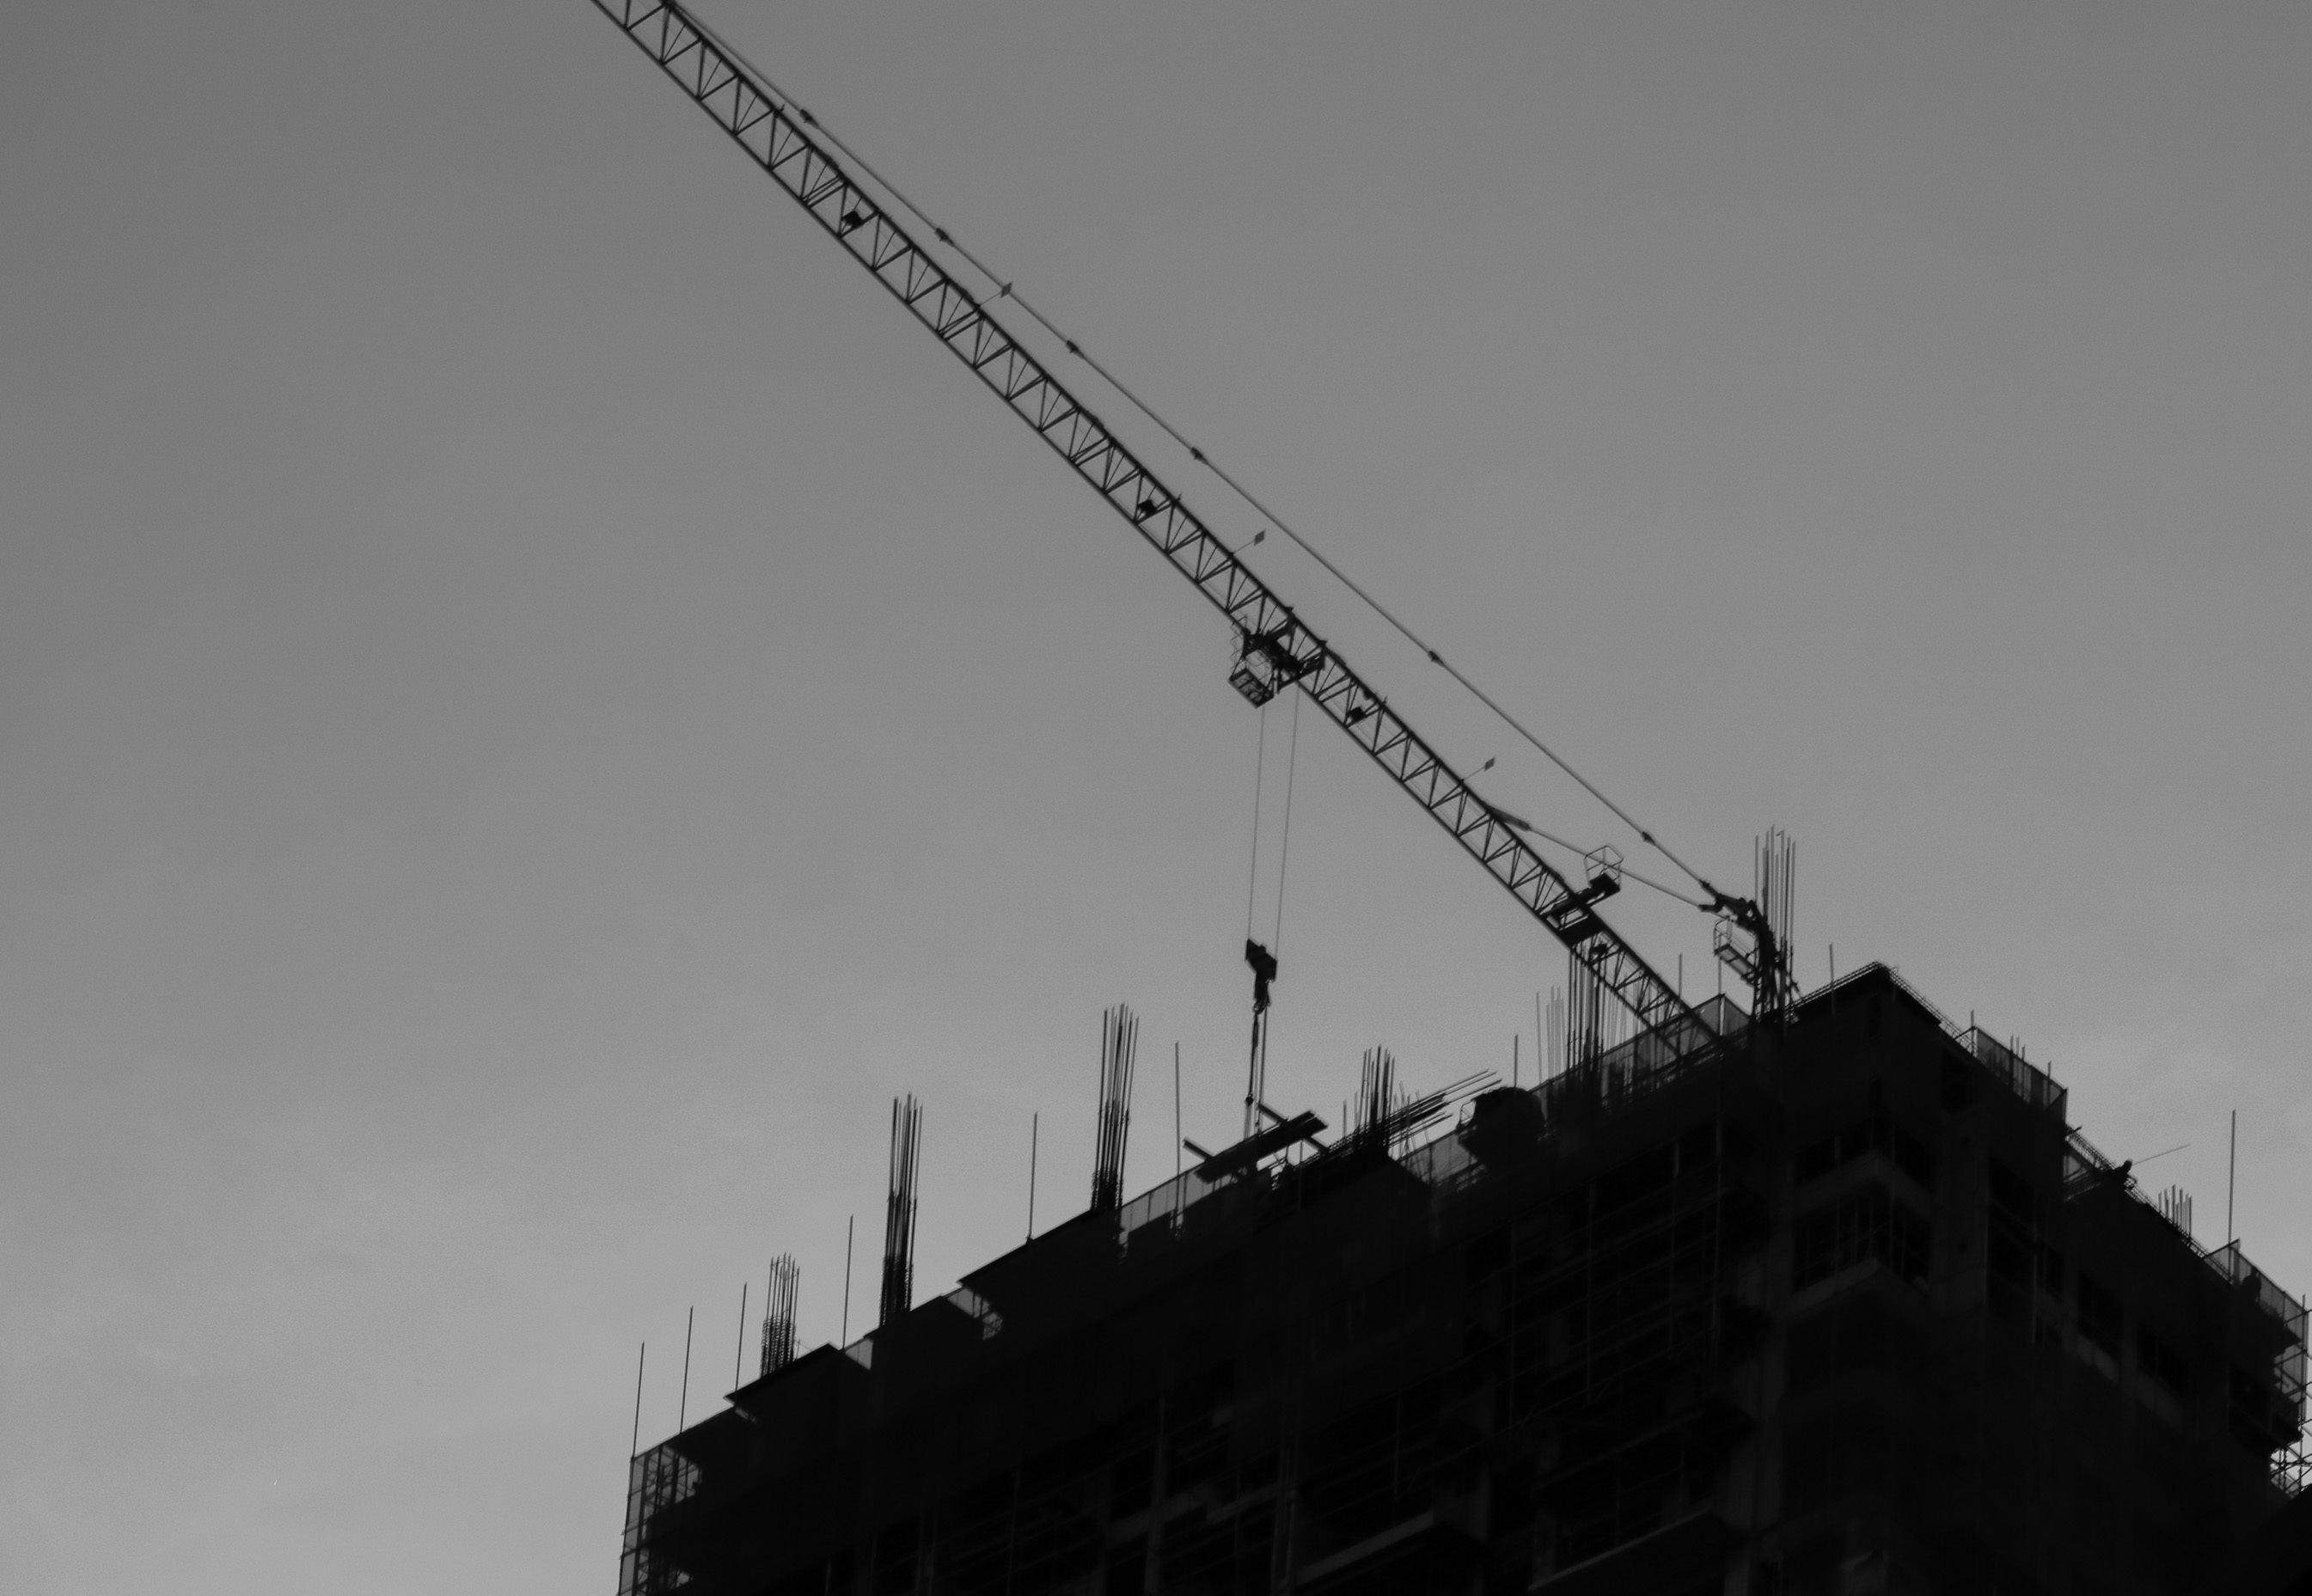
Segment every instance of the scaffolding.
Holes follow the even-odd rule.
[[[1217,1154],[1134,1198],[1070,1220],[843,1350],[812,1355],[771,1386],[892,1416],[842,1471],[819,1468],[803,1446],[753,1480],[714,1458],[776,1456],[797,1407],[741,1405],[722,1438],[683,1438],[634,1460],[621,1596],[658,1596],[694,1574],[703,1596],[1224,1592],[1355,1596],[1427,1590],[1700,1589],[1747,1557],[1769,1590],[1826,1591],[1866,1564],[1952,1588],[2060,1589],[2050,1558],[2124,1556],[2171,1583],[2194,1567],[2194,1513],[2253,1511],[2255,1492],[2303,1490],[2306,1310],[2229,1245],[2209,1251],[2071,1127],[2063,1088],[2013,1045],[1949,1022],[1883,969],[1868,968],[1794,1004],[1787,1030],[1764,1031],[1722,998],[1699,1011],[1720,1041],[1707,1057],[1638,1035],[1569,1037],[1563,1066],[1531,1089],[1406,1093],[1385,1052],[1369,1052],[1344,1134],[1327,1148],[1283,1136]],[[807,1567],[746,1565],[705,1527],[743,1504],[796,1515],[789,1538],[819,1546]],[[2175,1237],[2165,1310],[2108,1258]],[[1985,1109],[2029,1165],[1962,1158],[1966,1115]],[[903,1104],[894,1121],[893,1210],[912,1218],[916,1133]],[[1890,993],[1911,997],[1924,1020],[1856,1070]],[[2185,1434],[2239,1444],[2216,1473],[2186,1468]],[[805,1515],[804,1499],[857,1504],[838,1527]],[[1878,1076],[1900,1064],[1907,1096],[1881,1095]],[[2050,1241],[2080,1246],[2068,1274]]]
[[[703,1477],[700,1469],[669,1442],[631,1458],[623,1535],[618,1596],[662,1596],[684,1582],[683,1574],[647,1542],[659,1515],[697,1495]]]
[[[1565,1570],[1707,1504],[1715,1476],[1751,1420],[1728,1396],[1722,1375],[1755,1350],[1766,1318],[1734,1291],[1733,1266],[1765,1237],[1765,1202],[1742,1168],[1740,1132],[1714,1118],[1528,1211],[1511,1224],[1503,1269],[1503,1344],[1499,1353],[1503,1419],[1530,1434],[1535,1450],[1537,1571]]]

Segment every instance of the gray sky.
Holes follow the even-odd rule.
[[[1134,1188],[1169,1173],[1169,1046],[1181,1042],[1187,1134],[1225,1137],[1237,1113],[1256,717],[1224,685],[1224,627],[587,5],[87,4],[19,16],[0,68],[0,971],[1,1585],[249,1592],[609,1589],[639,1339],[650,1338],[644,1442],[673,1428],[685,1308],[698,1304],[690,1412],[726,1389],[741,1283],[793,1250],[809,1342],[837,1330],[845,1215],[863,1221],[854,1330],[868,1315],[890,1095],[928,1100],[920,1287],[928,1295],[1022,1232],[1029,1114],[1043,1112],[1042,1220],[1084,1200],[1100,1008],[1122,997],[1145,1015]],[[2287,1286],[2312,1287],[2303,977],[2312,943],[2308,688],[2312,13],[2299,5],[1126,6],[946,4],[715,5],[709,18],[1313,537],[1689,856],[1738,881],[1759,829],[1798,834],[1800,978],[1874,959],[2054,1065],[2090,1137],[2195,1194],[2201,1238],[2221,1241],[2227,1110],[2240,1109],[2239,1232]],[[1377,1041],[1420,1083],[1502,1066],[1562,956],[1336,732],[1305,716],[1299,743],[1270,1100],[1330,1110]],[[1260,567],[1454,758],[1501,759],[1488,792],[1554,830],[1642,850],[1275,539]],[[1703,916],[1632,892],[1618,922],[1692,991],[1714,989]],[[1186,470],[1177,481],[1232,535],[1255,524]]]

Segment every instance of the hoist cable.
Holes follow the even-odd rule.
[[[1248,892],[1248,909],[1246,927],[1246,942],[1251,943],[1257,888],[1257,861],[1260,825],[1262,781],[1265,768],[1265,705],[1257,711],[1255,796]]]
[[[1297,726],[1302,695],[1295,692],[1288,747],[1288,773],[1280,852],[1279,878],[1272,951],[1281,960],[1282,947],[1282,927],[1289,862],[1289,846],[1295,772],[1297,768]]]

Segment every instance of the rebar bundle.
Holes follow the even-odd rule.
[[[1563,1058],[1569,1069],[1591,1064],[1628,1038],[1631,1014],[1594,971],[1580,956],[1569,951],[1567,1001],[1563,1006],[1564,1023]]]
[[[1096,1146],[1090,1204],[1094,1212],[1112,1212],[1121,1206],[1130,1117],[1130,1106],[1138,1023],[1128,1006],[1119,1004],[1104,1013],[1096,1132]]]
[[[794,1361],[797,1336],[796,1316],[800,1270],[796,1261],[791,1255],[782,1255],[771,1262],[762,1329],[760,1373],[766,1377]]]
[[[1360,1141],[1386,1143],[1390,1118],[1403,1102],[1396,1083],[1395,1060],[1387,1048],[1368,1048],[1362,1057],[1359,1091],[1351,1109],[1349,1128],[1351,1136]]]
[[[921,1106],[911,1094],[894,1101],[879,1328],[889,1326],[912,1308],[913,1252],[916,1216],[916,1184],[920,1161]]]
[[[1397,1083],[1395,1057],[1386,1048],[1373,1048],[1362,1054],[1359,1093],[1347,1110],[1347,1132],[1340,1146],[1377,1150],[1393,1156],[1402,1153],[1415,1136],[1442,1118],[1456,1105],[1498,1083],[1493,1072],[1481,1072],[1457,1081],[1441,1089],[1417,1096]]]
[[[1774,945],[1763,957],[1756,1004],[1760,1012],[1769,1016],[1780,1015],[1797,995],[1791,958],[1794,887],[1795,842],[1788,832],[1773,827],[1756,844],[1754,865],[1756,897],[1773,937]]]

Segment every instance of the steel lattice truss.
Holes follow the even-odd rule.
[[[1028,351],[803,129],[806,114],[786,104],[696,28],[679,4],[637,0],[593,0],[662,70],[822,226],[997,394],[1232,623],[1243,645],[1235,683],[1257,703],[1286,686],[1304,692],[1597,977],[1638,1018],[1652,1057],[1666,1065],[1700,1052],[1716,1040],[1707,1024],[1590,907],[1602,892],[1578,889],[1544,860],[1505,819],[1466,783],[1151,470]]]

